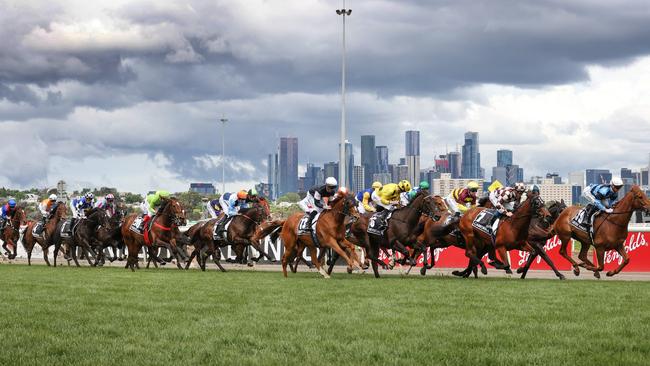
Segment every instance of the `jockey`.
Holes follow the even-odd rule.
[[[93,208],[94,204],[94,196],[92,192],[87,192],[84,196],[79,198],[75,198],[70,201],[70,207],[72,212],[71,227],[75,227],[74,226],[77,220],[85,217],[85,210],[88,209]]]
[[[12,219],[16,211],[16,201],[13,199],[9,199],[9,201],[4,205],[0,208],[0,232],[3,230],[8,220]]]
[[[104,209],[106,213],[109,218],[113,216],[116,212],[116,208],[114,200],[114,195],[110,193],[105,196],[105,197],[101,198],[95,203],[94,207]]]
[[[222,209],[220,204],[219,199],[212,199],[214,200],[209,200],[206,204],[207,211],[210,216],[210,218],[216,218],[222,213]]]
[[[451,191],[451,193],[445,198],[445,202],[446,202],[449,209],[454,215],[459,216],[463,214],[470,208],[476,205],[477,195],[479,187],[478,183],[474,181],[470,181],[465,188],[457,188]]]
[[[405,206],[409,204],[410,200],[409,199],[409,194],[412,190],[411,183],[407,180],[403,180],[398,183],[398,187],[400,187],[400,189],[399,202],[401,206]]]
[[[317,214],[326,209],[330,208],[328,204],[330,196],[331,197],[335,195],[338,184],[334,177],[328,177],[325,182],[325,184],[319,187],[314,187],[309,190],[305,198],[298,203],[305,213],[309,213],[309,218],[306,226],[311,230],[312,223]]]
[[[248,201],[248,194],[245,190],[241,190],[235,195],[231,194],[228,201],[228,205],[224,208],[227,216],[229,217],[233,216],[237,214],[241,208],[245,208]]]
[[[372,200],[376,205],[378,211],[393,211],[396,205],[400,203],[400,193],[406,192],[410,190],[410,183],[407,181],[402,181],[398,184],[390,183],[383,186],[383,187],[372,194]],[[408,183],[408,185],[404,183]]]
[[[382,188],[382,183],[377,181],[372,184],[372,188],[367,189],[357,193],[356,197],[355,197],[358,203],[358,210],[361,215],[367,212],[375,212],[376,210],[372,203],[371,198],[372,194],[378,190]]]
[[[503,187],[495,190],[490,193],[489,198],[492,203],[497,210],[500,216],[504,214],[510,218],[514,209],[515,202],[517,202],[517,192],[515,188],[511,187]]]
[[[157,211],[171,196],[170,192],[163,190],[157,190],[154,194],[150,194],[146,196],[145,201],[141,204],[141,208],[143,212],[145,217],[145,221],[148,221]]]
[[[413,200],[417,195],[420,191],[424,190],[428,191],[430,187],[429,183],[425,181],[421,181],[419,184],[418,188],[412,189],[412,190],[408,192],[408,200],[409,202]]]
[[[257,201],[258,193],[256,189],[254,188],[252,188],[248,190],[247,195],[247,202]]]
[[[39,210],[42,215],[42,222],[44,226],[46,222],[46,221],[53,212],[52,208],[56,205],[57,199],[57,198],[56,194],[51,194],[48,199],[43,200],[38,206]]]
[[[591,218],[594,213],[603,211],[609,214],[613,212],[612,206],[618,197],[618,192],[624,184],[620,177],[614,177],[609,184],[597,184],[589,185],[583,192],[582,196],[590,202],[589,208],[585,216],[591,223]]]

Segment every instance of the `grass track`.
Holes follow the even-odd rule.
[[[440,277],[386,277],[376,281],[370,276],[335,274],[331,280],[324,280],[314,273],[302,273],[283,280],[281,273],[255,272],[202,273],[196,270],[142,270],[136,273],[116,268],[48,268],[43,266],[1,265],[0,270],[0,305],[4,315],[0,319],[0,365],[37,364],[67,365],[146,364],[302,364],[306,365],[367,364],[536,365],[648,365],[650,361],[650,282],[619,282],[495,279],[466,280]]]

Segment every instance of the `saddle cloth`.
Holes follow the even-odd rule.
[[[143,235],[144,231],[143,223],[144,219],[144,217],[140,215],[135,218],[129,229],[133,232],[137,233],[138,234]]]
[[[71,218],[64,221],[64,222],[61,226],[60,236],[63,238],[68,238],[72,236]]]
[[[312,222],[312,226],[310,231],[310,229],[307,225],[309,218],[309,214],[305,214],[301,219],[298,224],[297,234],[300,235],[307,235],[313,232],[316,233],[317,223],[320,216],[320,213],[318,213]]]
[[[587,215],[587,211],[589,207],[588,205],[583,208],[579,210],[571,220],[570,223],[573,227],[581,231],[586,232],[590,231],[591,224],[590,219]],[[591,220],[593,222],[593,216]]]
[[[473,227],[487,234],[496,236],[496,233],[498,229],[499,219],[493,222],[494,219],[497,214],[496,210],[489,209],[485,209],[478,214],[472,223]]]
[[[385,220],[382,219],[384,212],[378,212],[372,215],[373,216],[369,219],[367,231],[370,234],[382,236],[388,226],[389,221],[392,216],[392,210],[387,215]]]
[[[40,221],[38,221],[33,227],[32,231],[32,235],[35,237],[41,238],[39,237],[43,236],[41,235],[43,227],[43,223]]]
[[[214,225],[213,232],[213,240],[216,241],[227,241],[227,237],[228,229],[231,223],[233,218],[238,215],[234,215],[230,217],[225,217],[221,219],[223,220],[227,220],[225,224],[222,232],[218,231],[220,226],[219,223],[216,225]]]

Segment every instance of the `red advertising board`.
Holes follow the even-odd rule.
[[[624,244],[625,248],[630,260],[628,264],[623,270],[625,272],[650,272],[650,232],[630,232]],[[607,251],[605,254],[605,265],[604,270],[607,271],[616,269],[622,261],[622,257],[615,251]],[[594,264],[596,264],[596,257],[594,251]]]

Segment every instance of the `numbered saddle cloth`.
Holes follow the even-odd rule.
[[[71,223],[72,225],[72,220],[70,219],[66,219],[61,226],[60,236],[63,238],[68,238],[72,236],[72,231],[73,229]]]
[[[32,235],[35,237],[39,237],[40,239],[43,229],[43,223],[40,221],[38,221],[33,227],[32,231]]]
[[[144,229],[143,223],[144,219],[144,217],[143,216],[139,216],[134,219],[134,220],[131,226],[130,225],[130,230],[138,234],[143,235]]]
[[[298,224],[298,228],[297,231],[298,235],[306,235],[316,231],[317,223],[320,216],[319,212],[314,218],[312,222],[311,228],[308,227],[309,215],[310,214],[305,214],[300,220]]]
[[[588,231],[591,223],[587,213],[589,210],[589,204],[587,206],[579,210],[575,215],[570,221],[571,225],[580,230],[586,232]]]
[[[223,217],[222,220],[226,220],[224,227],[223,225],[223,230],[219,230],[221,222],[216,224],[218,225],[214,225],[213,234],[213,240],[218,241],[226,241],[227,237],[228,229],[231,223],[233,218],[238,215],[234,215],[230,217]]]
[[[496,235],[498,227],[499,220],[494,218],[499,214],[496,210],[488,209],[483,210],[477,215],[472,223],[473,227],[489,235]]]
[[[392,212],[388,212],[388,214],[384,211],[382,212],[378,212],[372,215],[373,216],[369,219],[367,231],[370,234],[379,235],[383,235],[385,231],[388,226],[388,222],[392,215]]]

